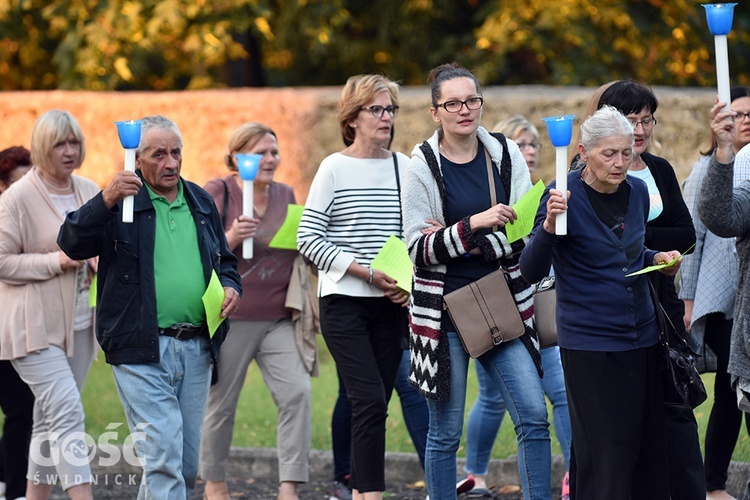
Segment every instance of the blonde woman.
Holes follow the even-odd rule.
[[[95,352],[92,323],[93,315],[88,303],[90,280],[96,268],[96,260],[81,261],[73,260],[60,250],[55,238],[66,214],[79,208],[100,190],[93,182],[73,174],[85,158],[84,138],[76,120],[68,111],[52,110],[42,115],[35,124],[31,140],[32,170],[6,190],[0,198],[0,297],[4,312],[0,321],[0,359],[9,360],[35,396],[32,438],[28,468],[26,497],[37,499],[47,498],[56,475],[63,489],[74,499],[92,499],[89,461],[80,459],[80,450],[87,450],[84,440],[84,413],[80,393]],[[61,447],[55,466],[46,465],[34,457],[48,456],[51,447]]]

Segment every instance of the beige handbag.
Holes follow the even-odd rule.
[[[537,285],[534,294],[534,309],[536,326],[541,348],[551,347],[557,345],[556,303],[555,280],[554,276],[543,278]]]
[[[465,350],[472,358],[476,358],[501,343],[520,337],[525,331],[524,325],[514,299],[509,289],[505,271],[501,268],[475,281],[443,296],[444,305],[459,336]],[[496,204],[495,186],[491,160],[485,150],[492,206]]]
[[[504,271],[499,269],[444,296],[444,304],[465,350],[472,358],[476,358],[501,343],[520,337],[525,331],[523,323],[512,295],[508,287]]]

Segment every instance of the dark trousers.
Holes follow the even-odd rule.
[[[424,469],[425,448],[429,423],[429,414],[425,398],[421,395],[417,389],[408,382],[409,364],[409,350],[404,350],[395,383],[395,388],[400,400],[405,425],[419,457],[420,463]],[[339,374],[339,394],[332,414],[332,445],[335,481],[346,482],[349,472],[351,441],[351,409],[343,382]]]
[[[717,356],[717,369],[714,388],[714,400],[707,426],[705,441],[705,474],[707,491],[725,490],[728,477],[728,470],[732,455],[737,442],[742,422],[743,412],[738,409],[736,394],[731,385],[730,376],[727,371],[730,349],[730,340],[733,321],[725,318],[720,312],[707,315],[706,320],[704,341]],[[750,434],[750,425],[746,419],[746,425]]]
[[[700,444],[697,424],[693,410],[665,406],[665,411],[671,499],[685,500],[704,500],[706,495],[706,484],[702,454]]]
[[[0,361],[0,406],[5,416],[2,439],[0,441],[0,481],[6,482],[6,491],[5,496],[10,499],[24,496],[26,489],[26,476],[33,418],[34,396],[26,384],[22,381],[9,361]]]
[[[345,386],[352,412],[350,487],[361,492],[385,491],[384,465],[385,443],[385,426],[388,404],[401,358],[399,307],[386,298],[354,297],[339,295],[329,295],[320,299],[320,317],[323,336]]]
[[[661,348],[658,344],[651,347],[621,352],[597,352],[560,349],[568,397],[572,434],[570,474],[571,498],[575,500],[594,500],[669,499],[669,490],[664,411],[660,359]]]

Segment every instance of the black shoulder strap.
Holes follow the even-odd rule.
[[[400,232],[399,237],[403,239],[403,225],[402,210],[401,191],[399,171],[397,156],[395,152],[392,152],[392,156],[394,165],[394,170],[397,189],[398,194],[399,208],[399,224]]]

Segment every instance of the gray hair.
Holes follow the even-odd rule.
[[[499,122],[491,129],[501,133],[511,140],[515,140],[517,136],[524,132],[530,133],[535,141],[539,141],[539,133],[537,128],[527,119],[524,116],[516,115]]]
[[[592,114],[581,126],[581,137],[580,141],[584,148],[588,151],[598,146],[604,139],[615,136],[629,136],[631,148],[633,148],[634,142],[634,131],[632,125],[624,115],[617,109],[609,105],[605,105]],[[585,162],[579,157],[571,168],[571,170],[579,170],[585,166]]]
[[[147,132],[152,129],[163,130],[170,130],[178,136],[181,148],[182,146],[182,135],[176,123],[172,120],[161,115],[155,115],[153,116],[148,116],[141,119],[141,137],[140,142],[136,151],[136,156],[140,156],[150,145],[144,142],[144,138]]]

